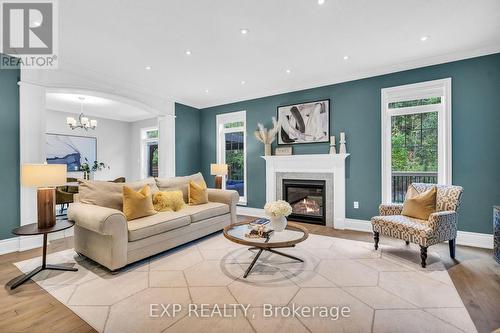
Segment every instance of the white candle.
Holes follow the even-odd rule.
[[[90,121],[90,126],[93,127],[97,127],[97,120],[93,119],[91,120]]]
[[[67,124],[69,125],[73,125],[75,123],[75,119],[72,117],[67,117]]]
[[[335,136],[331,136],[330,139],[330,143],[331,145],[335,145]]]
[[[340,132],[340,140],[341,142],[345,141],[345,132]]]
[[[89,119],[86,117],[82,117],[81,120],[82,125],[87,126],[89,125]]]

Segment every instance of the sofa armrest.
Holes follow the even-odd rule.
[[[239,196],[238,192],[234,190],[230,190],[214,189],[208,188],[208,200],[211,202],[216,202],[223,203],[229,205],[230,209],[231,217],[231,223],[237,223],[236,206],[239,201]]]
[[[399,215],[401,214],[403,208],[403,204],[381,204],[379,207],[379,214],[380,216]]]
[[[105,235],[123,234],[124,231],[127,235],[127,221],[125,216],[121,211],[114,209],[89,204],[77,203],[70,203],[68,210],[68,219],[74,221],[79,226],[92,231]]]
[[[447,239],[442,240],[447,240],[452,239],[456,237],[457,227],[457,213],[454,211],[441,211],[439,212],[435,212],[430,215],[428,221],[428,226],[432,228],[439,235],[448,235]]]

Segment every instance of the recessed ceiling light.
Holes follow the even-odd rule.
[[[205,93],[209,93],[209,90],[207,89],[206,88]]]
[[[249,33],[249,29],[245,28],[241,28],[243,29],[240,29],[240,33],[243,35],[245,35]]]
[[[344,60],[348,60],[349,58],[348,54],[347,56],[346,54],[343,58]]]
[[[150,70],[153,68],[150,66],[146,66],[145,68],[146,70]]]
[[[241,83],[241,85],[245,85],[246,83],[246,81],[242,80]]]
[[[286,69],[286,73],[289,74],[291,73],[291,70],[290,69]]]
[[[419,39],[423,42],[426,42],[424,41],[428,40],[429,37],[427,36],[423,36]]]
[[[321,5],[323,5],[325,2],[325,0],[318,0],[318,4]]]
[[[190,50],[186,50],[185,53],[187,55],[191,55],[191,51]]]

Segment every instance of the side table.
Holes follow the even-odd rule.
[[[30,224],[21,226],[12,230],[12,233],[16,235],[21,236],[43,235],[43,246],[42,265],[38,267],[29,273],[24,275],[21,279],[12,284],[10,288],[11,290],[16,288],[24,283],[40,272],[44,270],[76,271],[78,270],[77,268],[61,266],[59,265],[52,265],[46,263],[47,250],[47,242],[48,234],[64,230],[70,228],[74,225],[74,221],[62,220],[57,220],[54,226],[50,228],[43,229],[39,229],[37,223]]]

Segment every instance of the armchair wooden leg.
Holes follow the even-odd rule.
[[[427,251],[427,247],[423,246],[420,246],[421,258],[421,264],[422,268],[424,268],[426,267]]]
[[[378,250],[379,236],[379,232],[374,232],[374,246],[375,250]]]
[[[407,246],[411,243],[409,241],[405,241],[405,243]]]
[[[455,259],[455,253],[456,243],[456,239],[451,239],[453,240],[449,240],[449,245],[450,257],[453,259]]]

